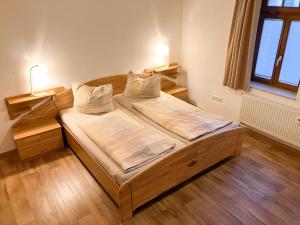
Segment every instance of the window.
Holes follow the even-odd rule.
[[[252,80],[264,83],[269,85],[296,92],[299,88],[300,76],[300,0],[264,0],[263,2],[256,43],[254,65],[252,74]]]

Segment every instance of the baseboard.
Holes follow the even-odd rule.
[[[248,131],[256,134],[266,138],[271,142],[277,145],[282,146],[286,148],[288,148],[299,153],[300,151],[300,149],[295,146],[292,145],[286,142],[276,138],[263,132],[256,129],[250,126],[246,125],[243,124],[243,125],[246,129]]]

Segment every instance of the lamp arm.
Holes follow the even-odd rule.
[[[30,89],[31,93],[30,91],[31,95],[33,94],[32,89],[33,91],[32,84],[32,70],[37,67],[39,67],[39,65],[36,65],[30,68]]]

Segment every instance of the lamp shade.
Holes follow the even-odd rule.
[[[160,47],[159,45],[158,51],[159,55],[163,57],[169,57],[169,53],[170,51],[168,46],[166,45],[161,45]]]
[[[44,68],[38,65],[34,65],[36,66],[31,67],[30,72],[32,77],[40,77],[45,76],[46,72]]]
[[[168,67],[169,65],[169,58],[170,50],[168,45],[162,44],[158,46],[156,52],[157,52],[156,55],[157,53],[156,60],[158,65],[165,65],[163,66]]]
[[[45,83],[47,79],[46,78],[46,69],[39,65],[36,65],[30,68],[30,82],[31,94],[33,94],[33,88],[40,88],[46,85],[43,84]]]

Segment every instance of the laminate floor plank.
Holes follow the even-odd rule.
[[[5,183],[4,177],[3,177],[1,169],[0,170],[0,224],[11,225],[16,225],[16,219],[13,213],[10,200],[9,195],[7,191],[7,187]],[[1,160],[0,158],[0,162],[1,164]]]
[[[28,197],[25,190],[21,180],[22,172],[18,173],[16,166],[11,159],[2,159],[0,166],[2,173],[4,177],[3,181],[4,181],[13,212],[16,221],[18,225],[36,224],[36,219],[33,212],[35,210],[31,206],[29,202]]]
[[[248,131],[243,138],[242,153],[239,158],[224,161],[178,186],[137,210],[132,219],[123,223],[127,225],[227,225],[243,224],[248,225],[300,225],[300,153],[290,148],[275,142],[256,133]],[[118,210],[111,199],[70,149],[60,150],[30,160],[20,161],[16,153],[6,154],[0,157],[0,225],[86,225],[114,225],[120,224]]]

